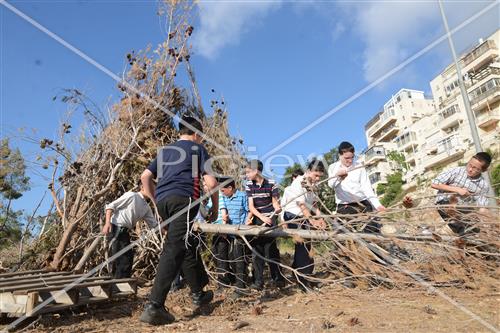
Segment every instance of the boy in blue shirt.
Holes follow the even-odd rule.
[[[223,234],[215,234],[212,239],[212,250],[214,257],[215,270],[219,284],[219,288],[226,287],[235,279],[231,272],[229,263],[230,257],[230,243],[231,239],[227,235]],[[223,198],[222,191],[219,191],[219,212],[216,221],[212,222],[214,224],[223,224],[222,213],[221,206]],[[220,177],[216,180],[218,180],[219,184],[222,184],[230,179],[225,177]],[[207,203],[207,207],[211,207],[211,202]]]
[[[222,199],[220,203],[220,207],[222,215],[222,224],[241,225],[245,225],[249,217],[248,197],[245,192],[240,191],[236,189],[235,181],[231,180],[225,185],[221,187]],[[246,280],[247,280],[245,255],[246,245],[240,238],[234,237],[227,237],[229,244],[232,249],[230,252],[230,256],[234,264],[233,270],[236,280],[235,285],[237,288],[232,298],[237,298],[242,294],[241,289],[246,288]]]

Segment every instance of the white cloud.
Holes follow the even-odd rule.
[[[228,1],[214,2],[216,1],[204,2],[202,1],[198,4],[199,8],[199,13],[200,25],[195,31],[193,38],[193,43],[196,51],[205,57],[213,59],[217,57],[224,47],[228,45],[234,45],[238,43],[242,34],[259,24],[261,19],[265,17],[270,12],[281,6],[281,1],[247,2],[232,2]]]
[[[342,4],[341,6],[354,19],[350,22],[351,28],[364,44],[363,60],[364,78],[369,82],[375,80],[399,64],[414,53],[443,34],[444,30],[438,4],[434,2],[423,2],[410,1],[406,2],[374,2],[361,4]],[[456,35],[453,35],[457,50],[461,50],[471,45],[481,36],[486,36],[498,27],[498,11],[498,6]],[[482,2],[444,3],[451,29],[489,4],[483,1]],[[442,56],[450,56],[449,48]],[[451,62],[450,58],[445,63]]]

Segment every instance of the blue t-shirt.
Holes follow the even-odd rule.
[[[230,197],[223,196],[220,205],[220,209],[226,209],[228,213],[229,219],[229,224],[236,225],[241,224],[245,224],[246,219],[249,211],[248,202],[248,198],[245,192],[237,191]]]
[[[157,202],[168,196],[177,195],[177,196],[190,197],[196,200],[200,197],[200,179],[205,173],[206,162],[210,157],[204,146],[195,142],[188,140],[180,140],[171,144],[161,148],[157,156],[148,167],[155,177],[158,177],[158,183],[156,189],[155,198]]]

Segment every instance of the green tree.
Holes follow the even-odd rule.
[[[280,183],[281,187],[284,188],[288,186],[292,183],[292,173],[297,170],[300,169],[304,171],[304,167],[302,166],[298,163],[295,163],[291,166],[286,168],[282,181]]]
[[[401,170],[406,171],[410,169],[409,165],[406,161],[404,154],[397,151],[389,151],[387,155],[387,158],[390,160],[395,162]]]
[[[384,206],[388,206],[394,202],[398,198],[402,192],[402,187],[403,183],[402,174],[401,172],[396,172],[387,176],[387,183],[383,189],[383,197],[381,198],[381,202]],[[379,187],[377,187],[377,193],[379,193]]]
[[[398,199],[398,198],[402,192],[403,178],[403,172],[409,170],[409,164],[406,162],[404,154],[397,151],[389,151],[387,155],[388,160],[395,162],[398,168],[394,173],[387,175],[386,179],[386,183],[381,183],[377,185],[376,191],[377,195],[383,195],[381,202],[384,206],[388,206]]]
[[[20,220],[22,216],[23,211],[16,211],[12,209],[12,202],[20,198],[23,192],[29,190],[29,177],[25,176],[26,165],[18,148],[14,150],[10,148],[8,139],[2,139],[0,146],[0,153],[1,157],[0,164],[0,192],[1,196],[0,215],[0,239],[5,240],[16,241],[20,239],[21,235],[21,224]],[[8,245],[8,242],[2,241],[0,247]]]

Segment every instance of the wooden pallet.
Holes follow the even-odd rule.
[[[31,316],[51,312],[82,305],[114,299],[137,294],[136,279],[113,279],[109,276],[89,277],[84,277],[84,274],[73,274],[69,272],[48,272],[40,270],[0,274],[0,316],[6,316],[19,317],[24,315]],[[50,299],[49,303],[37,309],[38,305]]]

